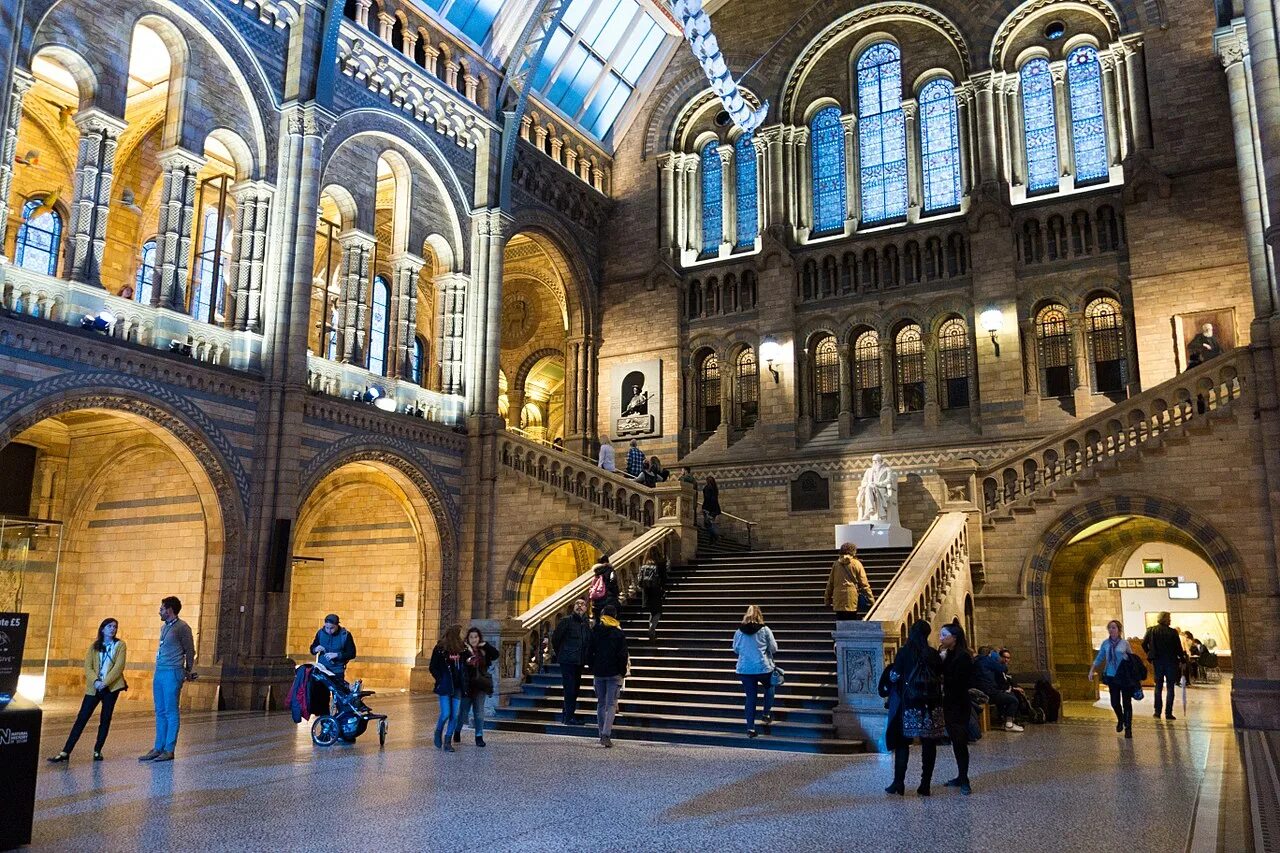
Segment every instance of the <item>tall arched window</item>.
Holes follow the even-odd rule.
[[[748,429],[757,423],[759,394],[758,379],[758,366],[755,351],[749,347],[739,353],[735,361],[735,381],[734,396],[736,425],[741,429]]]
[[[900,415],[923,411],[925,398],[924,377],[924,356],[923,337],[921,327],[914,323],[908,323],[900,328],[894,339],[895,371],[897,394],[897,410]]]
[[[840,109],[834,106],[822,108],[813,118],[810,125],[810,142],[813,204],[813,233],[824,233],[843,229],[846,216],[846,156],[844,140],[844,128],[840,119]]]
[[[882,384],[879,334],[873,330],[867,330],[855,336],[854,345],[853,382],[855,417],[862,419],[878,417],[881,406],[881,388]]]
[[[721,421],[721,384],[718,357],[712,352],[707,352],[698,364],[696,380],[696,400],[697,404],[696,425],[697,430],[702,433],[710,433],[717,429]]]
[[[813,417],[816,422],[829,422],[837,419],[840,408],[840,380],[839,350],[835,337],[828,335],[821,339],[814,349],[813,377],[814,405]]]
[[[32,198],[23,205],[22,222],[17,232],[15,246],[15,264],[24,269],[48,275],[56,275],[63,221],[57,211],[51,208],[43,210],[45,198]]]
[[[722,165],[716,141],[708,141],[701,151],[702,230],[702,252],[707,253],[717,252],[723,235]]]
[[[225,282],[231,242],[231,222],[223,204],[206,207],[201,220],[200,237],[192,268],[191,314],[198,321],[219,324],[225,317]]]
[[[1072,50],[1067,60],[1067,72],[1074,161],[1074,177],[1076,186],[1105,180],[1109,174],[1101,76],[1101,68],[1096,49],[1086,45]]]
[[[140,255],[140,262],[134,285],[134,296],[137,301],[144,304],[151,303],[157,245],[156,238],[150,238],[142,244]]]
[[[752,136],[744,133],[735,143],[734,150],[736,205],[736,247],[752,247],[759,231],[758,214],[758,190],[756,152]]]
[[[901,104],[902,89],[900,51],[896,45],[886,42],[870,46],[857,61],[857,86],[861,199],[862,209],[861,217],[864,222],[875,223],[905,217],[907,204],[907,170],[905,120]]]
[[[410,374],[414,383],[422,387],[428,370],[427,355],[427,347],[423,336],[415,336],[411,354]]]
[[[368,355],[368,371],[378,375],[385,375],[387,356],[387,344],[389,336],[389,312],[390,290],[388,280],[379,274],[373,282]]]
[[[1073,357],[1070,327],[1065,307],[1058,304],[1050,304],[1041,309],[1036,316],[1036,335],[1040,365],[1041,395],[1046,398],[1067,397],[1073,394]]]
[[[1115,298],[1103,296],[1095,299],[1089,303],[1085,310],[1086,328],[1089,351],[1093,367],[1093,389],[1095,393],[1112,394],[1123,394],[1128,381],[1124,319],[1120,304]]]
[[[942,212],[958,208],[961,202],[961,173],[957,111],[954,87],[950,80],[938,78],[925,85],[919,95],[920,125],[920,137],[924,191],[924,208],[927,213]]]
[[[1053,80],[1047,59],[1035,58],[1025,63],[1020,72],[1023,114],[1023,132],[1026,155],[1028,192],[1033,193],[1057,189],[1059,176]]]
[[[969,376],[970,355],[967,326],[961,318],[954,317],[945,321],[939,329],[938,342],[938,361],[941,404],[944,409],[964,408],[968,406],[970,401]]]

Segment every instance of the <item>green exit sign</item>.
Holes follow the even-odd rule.
[[[1142,564],[1144,574],[1163,574],[1164,570],[1164,562],[1162,558],[1154,558],[1150,559],[1143,559]]]

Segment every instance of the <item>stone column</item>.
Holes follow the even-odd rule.
[[[380,39],[388,44],[392,42],[392,31],[395,21],[394,15],[384,12],[378,13],[377,34]]]
[[[188,269],[195,219],[193,208],[195,201],[197,174],[206,162],[203,156],[178,148],[171,148],[161,153],[159,158],[163,180],[156,242],[155,277],[152,289],[152,304],[181,312],[186,310],[186,290],[188,283]]]
[[[436,46],[428,42],[424,47],[424,67],[433,76],[439,77],[438,68],[438,63],[440,52]]]
[[[941,405],[938,380],[937,347],[937,337],[931,333],[927,333],[923,335],[922,346],[924,354],[923,365],[924,397],[923,422],[926,429],[935,429],[939,426]]]
[[[918,103],[913,100],[904,100],[902,104],[905,122],[907,168],[907,215],[910,222],[917,222],[922,204],[922,175],[921,148],[918,130]]]
[[[1138,150],[1149,150],[1152,145],[1143,43],[1140,37],[1132,37],[1121,42],[1126,52],[1124,65],[1131,112],[1135,145]]]
[[[1038,422],[1040,418],[1040,403],[1041,399],[1037,341],[1034,317],[1023,318],[1019,324],[1023,372],[1023,420],[1029,424]]]
[[[736,176],[733,157],[733,146],[724,144],[718,150],[721,163],[721,203],[722,211],[721,246],[723,251],[730,251],[736,238]]]
[[[851,429],[853,417],[852,404],[853,397],[851,363],[848,342],[841,342],[839,353],[839,362],[840,378],[838,428],[840,437],[847,438],[851,435]]]
[[[464,347],[464,391],[468,399],[468,411],[473,416],[497,417],[499,355],[501,330],[503,249],[509,217],[497,210],[480,209],[472,213],[472,276],[466,308]]]
[[[1274,273],[1269,264],[1265,238],[1265,198],[1259,178],[1255,130],[1250,108],[1250,95],[1247,69],[1249,58],[1247,35],[1237,27],[1230,34],[1216,36],[1215,46],[1227,76],[1238,170],[1255,312],[1258,317],[1267,317],[1276,311]]]
[[[14,172],[15,159],[18,155],[17,148],[17,139],[21,120],[24,97],[34,84],[35,79],[30,73],[16,67],[11,68],[12,82],[8,106],[0,139],[0,260],[5,259],[5,248],[8,244],[7,237],[7,228],[12,211],[9,206]]]
[[[248,331],[258,333],[262,332],[262,304],[268,232],[271,210],[272,188],[264,182],[248,182],[235,185],[231,191],[236,205],[232,247],[227,287],[232,295],[233,328],[237,331]]]
[[[461,65],[450,58],[446,57],[445,70],[445,75],[444,79],[447,86],[452,90],[457,91],[457,80]]]
[[[338,241],[342,249],[340,308],[338,325],[341,330],[340,359],[347,363],[364,367],[368,294],[372,272],[371,268],[376,241],[375,237],[367,232],[352,230],[339,235]]]
[[[660,246],[662,251],[668,255],[668,262],[675,262],[670,256],[675,249],[676,198],[675,173],[675,154],[667,152],[660,155],[657,159],[661,199],[660,204]]]
[[[412,62],[418,38],[417,32],[413,32],[406,28],[402,34],[402,54]]]
[[[394,365],[396,374],[409,381],[416,381],[412,371],[413,354],[416,337],[418,298],[418,279],[425,262],[423,258],[411,253],[397,253],[390,258],[392,273],[393,338],[390,345],[398,355],[398,364]],[[427,385],[425,371],[422,384]]]
[[[813,383],[812,368],[808,352],[803,347],[804,342],[797,338],[795,361],[795,385],[797,418],[796,429],[797,440],[802,443],[811,438],[813,427],[812,404],[812,391]]]
[[[464,346],[466,305],[469,277],[461,273],[446,273],[433,279],[437,297],[437,338],[439,342],[439,364],[441,379],[440,390],[446,394],[461,394],[464,383]]]
[[[576,390],[578,386],[578,367],[582,340],[578,338],[572,338],[566,341],[564,356],[565,369],[564,392],[565,397],[564,414],[564,431],[567,444],[573,443],[575,447],[581,444],[580,420],[578,414],[578,398]]]
[[[372,4],[372,0],[356,0],[356,24],[367,29],[369,28],[369,12]]]
[[[859,168],[860,144],[857,128],[857,116],[850,115],[845,126],[845,139],[846,189],[847,203],[846,222],[851,224],[851,229],[856,229],[861,213],[861,184]],[[812,193],[812,182],[810,182],[808,191]]]
[[[1118,107],[1115,76],[1116,61],[1114,56],[1109,52],[1100,51],[1098,55],[1101,68],[1105,129],[1107,142],[1108,166],[1116,166],[1121,162],[1122,156],[1119,144],[1123,134],[1118,120]]]
[[[105,249],[107,224],[114,173],[114,163],[118,141],[126,126],[124,121],[94,107],[76,114],[75,120],[80,136],[70,220],[68,230],[66,271],[73,281],[101,286],[100,271]]]
[[[1065,64],[1061,62],[1050,63],[1050,71],[1054,89],[1054,101],[1058,167],[1059,179],[1074,174],[1074,166],[1071,154],[1070,118],[1067,100]]]
[[[961,176],[961,195],[968,195],[972,189],[974,168],[972,161],[973,147],[971,117],[973,97],[972,86],[966,83],[956,88],[957,118]]]
[[[786,222],[784,210],[785,208],[783,172],[783,150],[781,128],[776,126],[759,131],[759,138],[765,147],[764,167],[760,174],[765,182],[766,191],[763,195],[760,214],[760,229],[761,233],[774,224]]]
[[[976,91],[978,124],[979,132],[977,142],[979,169],[979,177],[977,183],[998,180],[999,176],[996,165],[997,147],[994,82],[991,72],[982,72],[971,77]]]
[[[1067,316],[1072,337],[1074,370],[1073,401],[1077,417],[1088,417],[1091,408],[1090,401],[1092,391],[1092,379],[1089,364],[1084,314],[1073,312]]]
[[[1007,136],[1010,155],[1009,170],[1009,180],[1011,185],[1025,185],[1027,181],[1026,151],[1022,128],[1024,123],[1019,78],[1015,75],[1006,79],[1005,88],[1005,98],[1007,105],[1008,126]]]
[[[893,347],[891,336],[885,335],[880,341],[881,385],[881,403],[880,416],[881,432],[884,437],[890,437],[894,431],[896,411],[895,379],[896,375]]]
[[[579,382],[582,398],[578,412],[579,421],[586,445],[592,446],[598,438],[597,418],[598,404],[598,358],[599,342],[591,336],[584,336],[582,347],[583,366],[579,372]]]

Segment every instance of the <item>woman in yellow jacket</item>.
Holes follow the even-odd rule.
[[[97,638],[87,651],[84,667],[86,682],[86,690],[79,713],[62,751],[47,760],[55,763],[67,761],[80,736],[98,704],[103,704],[93,756],[94,761],[103,761],[102,750],[108,734],[115,705],[120,693],[127,688],[124,677],[127,645],[117,637],[118,621],[109,617],[100,624]]]

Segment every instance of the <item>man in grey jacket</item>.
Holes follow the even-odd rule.
[[[165,762],[173,760],[180,723],[179,701],[183,682],[194,679],[195,650],[192,631],[189,624],[177,617],[183,605],[177,597],[169,596],[162,600],[159,611],[162,624],[153,680],[153,698],[156,721],[156,736],[153,749],[139,757],[140,761]]]

